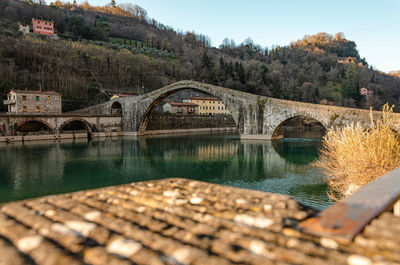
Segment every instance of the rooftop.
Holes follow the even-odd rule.
[[[344,245],[331,239],[304,234],[297,226],[301,221],[316,215],[317,211],[302,205],[287,196],[242,189],[183,179],[166,179],[154,181],[142,182],[51,196],[16,202],[7,203],[0,206],[0,264],[7,264],[208,264],[323,264],[398,264],[400,260],[400,218],[389,212],[384,213],[374,220],[351,243]]]
[[[207,100],[211,101],[209,100],[216,101],[220,101],[218,98],[214,97],[197,97],[193,96],[195,97],[191,97],[188,99],[195,100]]]
[[[169,102],[168,104],[175,106],[198,106],[198,105],[194,103],[178,102]]]
[[[113,94],[114,96],[125,97],[137,96],[137,94],[131,94],[123,93],[119,93],[117,94]]]
[[[49,20],[38,18],[32,18],[32,21],[37,20],[35,21],[40,21],[53,22],[53,20]]]
[[[54,95],[61,95],[60,93],[53,91],[34,90],[12,90],[9,92],[12,92],[24,94],[37,94]]]

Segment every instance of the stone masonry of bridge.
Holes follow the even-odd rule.
[[[188,89],[193,89],[207,93],[220,99],[225,105],[232,115],[236,123],[239,132],[242,138],[255,139],[271,139],[283,123],[289,119],[298,116],[304,116],[312,118],[318,121],[327,129],[333,126],[341,126],[348,123],[360,121],[365,124],[370,124],[370,111],[361,109],[298,102],[265,97],[204,83],[193,81],[180,81],[140,96],[118,98],[102,104],[83,109],[78,112],[92,114],[110,114],[113,104],[117,102],[121,104],[122,108],[122,125],[123,131],[130,132],[137,132],[138,136],[146,134],[146,128],[149,118],[157,105],[166,97],[181,90]],[[400,114],[394,114],[394,129],[400,129]],[[377,117],[382,113],[378,111],[374,111],[372,116]]]
[[[121,115],[96,115],[62,114],[2,114],[0,117],[0,136],[11,136],[16,135],[18,128],[26,122],[35,121],[39,122],[49,129],[50,133],[55,134],[59,134],[64,126],[73,121],[81,121],[85,126],[87,131],[91,133],[96,132],[110,132],[115,131],[119,132],[121,129]]]

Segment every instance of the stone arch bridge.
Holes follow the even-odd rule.
[[[220,99],[225,105],[232,115],[235,121],[239,132],[242,138],[253,139],[269,139],[274,138],[274,134],[282,125],[286,120],[299,116],[305,116],[314,119],[322,124],[326,129],[336,125],[340,126],[347,123],[360,121],[366,124],[370,124],[370,111],[361,109],[298,102],[265,97],[204,83],[193,81],[180,81],[140,96],[118,98],[102,104],[77,111],[88,114],[110,114],[118,110],[122,115],[122,129],[126,132],[135,132],[139,135],[145,135],[148,120],[157,105],[166,97],[181,90],[188,89],[192,89],[207,93]],[[400,114],[394,114],[394,129],[399,129],[400,121]],[[380,115],[379,110],[372,113],[376,117]]]
[[[91,115],[69,114],[30,114],[4,114],[0,115],[0,136],[13,136],[24,133],[24,127],[37,129],[39,131],[44,131],[50,134],[57,134],[61,133],[65,130],[74,130],[74,125],[76,130],[84,130],[90,133],[120,131],[121,129],[121,116],[108,114],[106,115]]]

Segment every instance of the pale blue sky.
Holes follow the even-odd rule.
[[[382,71],[400,70],[400,0],[272,0],[250,0],[246,1],[230,0],[116,0],[117,4],[124,3],[138,4],[147,10],[149,16],[164,24],[184,32],[193,31],[209,36],[213,46],[219,46],[225,37],[232,39],[238,44],[248,37],[252,38],[254,42],[264,47],[270,47],[274,45],[287,45],[292,41],[302,38],[306,34],[314,34],[320,32],[326,32],[331,33],[344,32],[347,38],[356,42],[361,57],[365,57],[370,64]],[[88,0],[91,5],[103,5],[109,3],[109,0]]]

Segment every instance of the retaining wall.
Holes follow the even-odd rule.
[[[164,130],[189,129],[196,129],[203,128],[207,129],[214,128],[237,127],[231,115],[214,115],[210,116],[200,115],[159,115],[153,114],[150,119],[147,126],[146,131],[147,135],[147,131]]]

